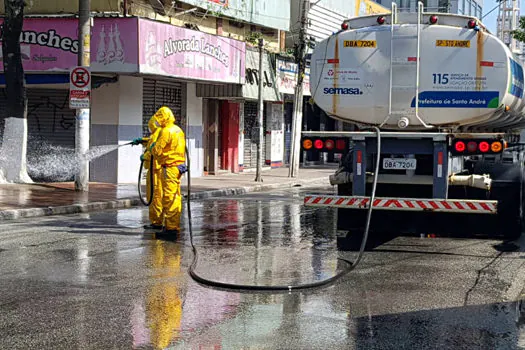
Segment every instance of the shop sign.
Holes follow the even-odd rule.
[[[139,59],[140,73],[170,76],[181,78],[241,84],[244,82],[244,60],[246,48],[245,43],[225,37],[216,36],[171,25],[143,19],[139,19]]]
[[[295,94],[295,88],[297,84],[297,80],[298,66],[296,63],[279,59],[277,59],[277,81],[279,92],[283,94]],[[306,96],[310,96],[310,67],[306,67],[305,72],[305,76],[303,82],[303,94]]]
[[[249,99],[258,99],[259,84],[263,83],[263,101],[280,101],[280,96],[279,96],[275,73],[273,69],[271,69],[271,59],[268,54],[264,54],[263,59],[263,71],[261,75],[259,72],[259,53],[255,51],[247,50],[246,55],[246,75],[245,82],[243,86],[243,97]]]
[[[69,72],[71,68],[77,65],[79,47],[78,34],[78,20],[62,18],[25,18],[23,29],[20,39],[23,67],[26,72]],[[138,72],[137,48],[137,19],[95,18],[92,30],[91,47],[91,72]],[[2,50],[0,50],[0,71],[4,71],[3,64]],[[3,20],[0,18],[0,25],[3,26]],[[0,30],[0,42],[2,37]]]

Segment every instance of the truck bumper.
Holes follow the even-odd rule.
[[[374,199],[373,210],[388,210],[399,211],[456,213],[469,214],[498,214],[497,207],[498,202],[494,200],[461,200],[457,199],[447,200],[437,199],[403,198],[390,198],[378,197]],[[327,207],[349,209],[368,209],[371,203],[369,197],[353,196],[317,195],[306,195],[304,199],[304,205],[311,207]]]

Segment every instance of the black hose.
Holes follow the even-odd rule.
[[[256,291],[281,292],[289,292],[297,290],[303,290],[323,287],[332,284],[339,279],[356,268],[362,257],[366,246],[375,196],[377,182],[378,178],[381,149],[381,134],[379,128],[374,127],[377,134],[377,152],[376,167],[374,176],[373,185],[367,216],[365,229],[358,257],[355,262],[340,258],[337,259],[349,265],[339,273],[332,277],[322,281],[311,283],[296,285],[285,285],[267,286],[249,285],[233,284],[210,280],[198,275],[195,271],[198,261],[198,253],[193,241],[193,234],[191,208],[191,177],[189,173],[190,165],[190,159],[187,147],[185,151],[186,153],[188,171],[187,180],[187,210],[190,242],[194,256],[193,261],[189,268],[189,274],[195,281],[205,286],[214,288],[239,292],[252,292]]]
[[[153,155],[151,155],[150,161],[150,165],[148,173],[148,177],[147,182],[149,179],[150,185],[150,194],[149,199],[145,200],[144,199],[142,192],[141,184],[142,174],[144,167],[144,160],[141,160],[140,168],[139,172],[138,181],[138,189],[139,197],[142,203],[146,206],[150,206],[151,202],[152,204],[154,189],[153,173],[154,167],[154,162]]]

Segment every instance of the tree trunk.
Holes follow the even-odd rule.
[[[5,18],[2,29],[2,48],[5,78],[6,82],[7,107],[2,146],[2,164],[3,174],[8,182],[27,183],[32,181],[27,172],[27,98],[25,86],[25,78],[22,63],[20,43],[20,37],[22,30],[24,15],[24,0],[4,0],[5,10]]]

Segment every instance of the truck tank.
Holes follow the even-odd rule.
[[[414,13],[398,13],[393,22],[390,14],[361,17],[347,21],[341,26],[346,29],[334,34],[318,44],[312,53],[310,82],[312,96],[316,104],[333,118],[357,124],[378,125],[385,129],[398,130],[445,130],[459,132],[500,132],[523,128],[525,124],[524,111],[525,103],[523,98],[524,78],[523,68],[519,61],[499,39],[490,33],[475,19],[463,16],[439,13],[423,13],[420,18]],[[416,104],[416,93],[420,98]]]

